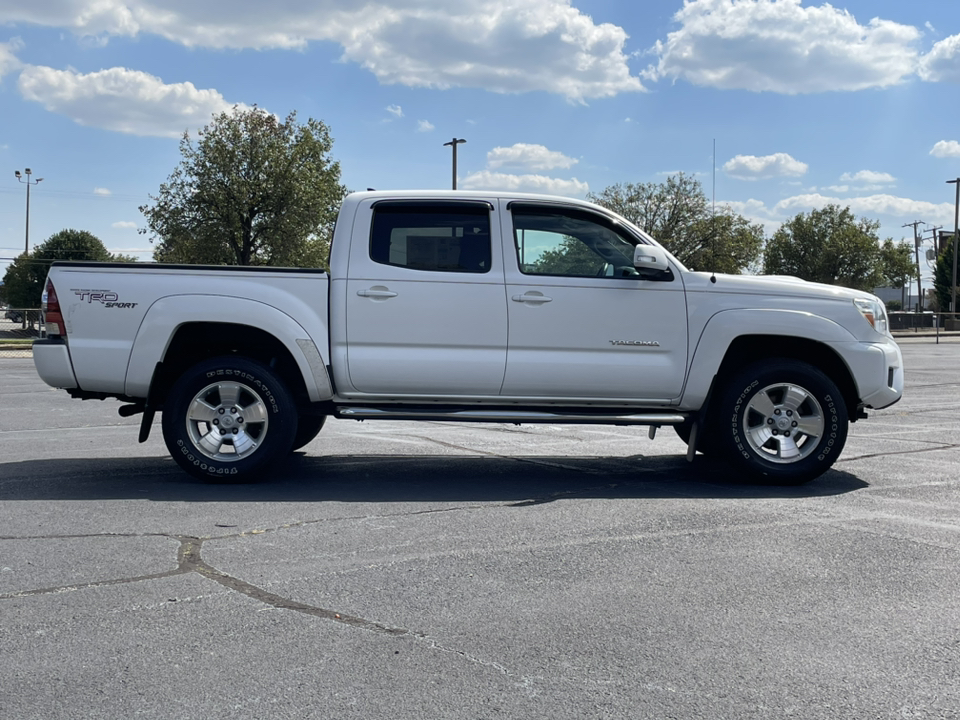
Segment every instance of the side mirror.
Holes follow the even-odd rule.
[[[665,251],[657,246],[640,244],[635,247],[633,261],[634,266],[640,275],[646,279],[657,279],[670,274],[670,270]]]

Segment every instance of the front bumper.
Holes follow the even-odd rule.
[[[33,353],[34,363],[39,375],[44,382],[52,387],[66,389],[76,388],[78,384],[73,370],[67,345],[61,338],[36,339],[33,343]]]
[[[864,407],[878,409],[888,407],[901,399],[904,385],[904,371],[901,350],[893,339],[886,339],[879,342],[855,342],[834,344],[835,348],[848,364],[858,389],[859,400]]]

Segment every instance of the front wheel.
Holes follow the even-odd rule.
[[[243,358],[225,356],[204,361],[187,370],[174,384],[170,391],[162,413],[163,436],[169,451],[181,468],[195,477],[212,482],[246,482],[260,478],[271,465],[289,452],[297,431],[297,412],[291,396],[282,381],[272,370],[257,362]]]
[[[292,452],[300,449],[312,441],[319,433],[325,424],[326,416],[320,415],[300,415],[297,430],[291,449]]]
[[[799,361],[786,359],[771,359],[752,364],[736,374],[726,386],[720,400],[718,439],[729,460],[754,480],[771,484],[796,485],[816,478],[830,468],[841,452],[847,436],[848,420],[846,405],[836,384],[817,368]]]

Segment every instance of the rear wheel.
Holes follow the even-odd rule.
[[[846,406],[835,383],[818,369],[806,363],[788,359],[772,359],[752,364],[735,375],[721,394],[717,432],[718,440],[729,460],[753,480],[773,484],[801,484],[819,476],[832,466],[845,444],[848,426]]]
[[[247,482],[261,478],[274,462],[289,452],[297,431],[297,413],[290,395],[280,378],[270,369],[255,361],[234,357],[219,357],[202,362],[185,372],[171,388],[162,415],[163,435],[169,451],[180,467],[195,477],[212,482]]]

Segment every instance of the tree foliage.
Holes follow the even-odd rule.
[[[236,108],[219,114],[200,132],[195,142],[186,132],[180,141],[181,161],[150,204],[141,207],[152,242],[156,242],[155,259],[161,262],[251,265],[321,266],[325,261],[335,219],[346,190],[340,183],[340,165],[329,158],[333,142],[326,124],[313,118],[299,125],[293,112],[283,121],[255,107],[250,109]]]
[[[879,222],[865,218],[856,219],[848,207],[841,209],[837,204],[799,214],[782,224],[767,244],[762,271],[767,274],[792,275],[806,280],[870,291],[883,283],[884,275],[878,234]]]
[[[5,300],[14,308],[34,308],[39,307],[47,273],[52,262],[56,260],[114,262],[134,262],[136,258],[118,254],[111,254],[99,238],[87,231],[71,229],[65,229],[53,235],[34,249],[31,253],[18,256],[8,268],[4,276]]]
[[[699,180],[679,172],[662,183],[617,184],[606,188],[598,194],[589,194],[588,199],[619,214],[651,235],[684,264],[696,270],[738,274],[749,268],[757,262],[762,251],[764,236],[762,225],[752,223],[726,206],[719,207],[714,214]]]
[[[917,276],[914,251],[910,244],[903,241],[894,245],[892,238],[886,238],[880,248],[879,261],[879,269],[883,279],[883,285],[894,288],[902,288]]]
[[[937,309],[942,312],[949,312],[952,296],[951,288],[953,277],[953,238],[951,237],[942,253],[938,255],[934,271],[934,288],[937,305]],[[956,294],[960,297],[960,287]],[[960,299],[958,299],[958,305],[960,305]]]
[[[570,236],[564,238],[559,246],[545,251],[532,264],[534,273],[539,274],[575,276],[596,276],[604,263],[600,256],[578,239]]]

